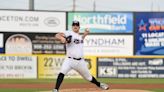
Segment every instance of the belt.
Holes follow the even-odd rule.
[[[75,60],[81,60],[83,58],[79,58],[69,57],[67,57]]]

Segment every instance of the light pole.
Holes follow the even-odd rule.
[[[34,0],[29,0],[29,10],[33,11],[34,9]]]
[[[158,0],[152,0],[151,7],[151,11],[160,11],[160,6]]]
[[[77,10],[76,9],[76,0],[73,0],[73,11]]]
[[[96,11],[96,0],[93,0],[93,11]]]

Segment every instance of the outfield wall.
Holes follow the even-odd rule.
[[[88,68],[93,76],[100,78],[164,78],[164,57],[162,56],[155,56],[157,57],[149,56],[137,56],[125,57],[115,56],[111,57],[91,56],[86,56],[85,59],[88,66]],[[34,56],[28,55],[1,55],[0,58],[0,79],[52,79],[56,78],[64,61],[65,56],[63,55],[32,55]],[[74,71],[71,71],[67,74],[66,78],[81,78],[81,77],[78,73]]]
[[[65,45],[54,39],[55,33],[67,31],[71,30],[71,24],[74,19],[80,21],[81,28],[80,33],[83,33],[84,28],[89,28],[91,31],[84,41],[84,52],[88,66],[91,72],[95,77],[106,78],[163,78],[163,71],[164,39],[164,12],[56,12],[34,11],[18,11],[0,10],[0,54],[1,52],[0,78],[34,78],[32,79],[40,78],[56,78],[59,72],[65,56],[66,52]],[[71,71],[66,78],[82,78],[75,71]]]

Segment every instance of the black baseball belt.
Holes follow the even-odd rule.
[[[81,60],[83,58],[79,58],[69,57],[67,57],[75,60]]]

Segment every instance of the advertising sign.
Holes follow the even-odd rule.
[[[163,41],[164,37],[164,13],[159,13],[155,12],[155,13],[148,12],[146,13],[137,13],[136,16],[136,29],[135,27],[136,31],[136,55],[164,55],[164,39]]]
[[[39,79],[52,79],[57,78],[58,75],[61,69],[63,63],[65,59],[65,56],[61,55],[46,55],[42,56],[42,55],[38,57],[38,75]],[[85,57],[86,62],[88,66],[88,68],[90,71],[92,75],[96,77],[96,59],[95,57],[91,57],[87,56],[88,57]],[[72,70],[67,73],[69,74],[66,74],[65,78],[82,78],[82,76],[76,71],[72,69]]]
[[[1,49],[4,45],[3,44],[4,39],[3,34],[0,33],[0,47]]]
[[[89,35],[85,38],[84,43],[84,53],[85,55],[100,56],[123,56],[127,55],[128,56],[132,56],[133,54],[133,36],[131,35]]]
[[[4,36],[1,32],[0,35],[0,53],[4,53]]]
[[[164,59],[162,58],[144,58],[140,57],[142,58],[98,58],[97,64],[98,70],[98,77],[115,78],[164,78]]]
[[[45,55],[47,56],[39,56],[39,60],[38,65],[39,65],[38,70],[38,75],[40,79],[52,79],[57,78],[58,74],[59,74],[60,70],[65,58],[65,56],[49,56]],[[77,72],[72,70],[72,71],[69,72],[66,76],[66,78],[81,78],[81,77]]]
[[[16,34],[12,35],[6,40],[5,45],[5,53],[8,54],[32,54],[32,43],[29,37],[23,34]]]
[[[15,33],[9,32],[11,33],[5,33],[5,41],[6,39],[5,45],[6,53],[11,54],[11,53],[18,54],[24,54],[22,53],[27,54],[64,54],[66,53],[65,49],[65,45],[56,40],[54,36],[55,36],[56,33]]]
[[[78,20],[80,22],[80,26],[81,30],[80,32],[83,32],[84,28],[89,28],[91,31],[91,33],[132,33],[133,31],[133,14],[131,13],[104,13],[100,12],[88,13],[82,12],[84,13],[77,13],[72,12],[68,13],[68,29],[71,30],[72,21],[74,20]]]
[[[58,32],[65,31],[66,27],[66,13],[64,12],[45,12],[23,11],[0,11],[0,22],[1,28],[0,26],[0,31],[9,32],[33,32],[54,33]]]
[[[37,77],[37,57],[35,56],[0,56],[0,79],[36,79]]]

